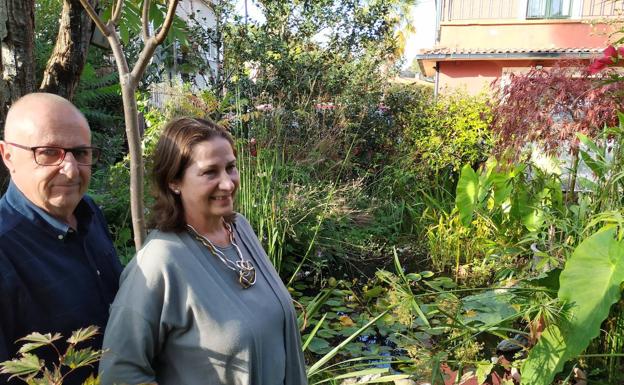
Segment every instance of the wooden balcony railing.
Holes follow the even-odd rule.
[[[441,21],[446,22],[450,21],[475,20],[516,19],[562,19],[571,18],[576,19],[608,17],[624,17],[624,0],[443,0]]]

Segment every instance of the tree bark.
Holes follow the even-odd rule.
[[[44,73],[40,91],[54,93],[72,100],[87,58],[88,49],[94,26],[93,22],[81,4],[79,0],[64,0],[58,35],[54,49],[47,63]],[[99,0],[89,0],[90,5],[95,9]]]
[[[34,0],[0,0],[0,67],[2,74],[0,78],[0,128],[3,134],[7,111],[11,104],[22,96],[35,90],[34,29]],[[4,166],[0,166],[0,191],[4,191],[8,180],[8,173]]]

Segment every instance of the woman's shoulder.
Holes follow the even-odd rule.
[[[242,214],[237,212],[233,215],[232,219],[232,223],[233,223],[235,227],[249,231],[249,230],[253,231],[249,222],[245,216]]]
[[[147,237],[143,246],[137,253],[133,261],[137,265],[144,269],[153,268],[157,268],[160,270],[167,267],[175,262],[175,256],[184,251],[184,247],[180,234],[173,232],[165,232],[158,230],[152,230]]]
[[[185,274],[179,260],[189,253],[188,252],[179,233],[169,232],[164,232],[157,230],[153,230],[146,239],[144,244],[124,269],[120,280],[121,286],[120,292],[124,292],[126,297],[131,298],[146,292],[162,292],[167,287],[177,286],[171,283],[184,280]]]

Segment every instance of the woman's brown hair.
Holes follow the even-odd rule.
[[[234,140],[226,129],[214,122],[197,118],[182,117],[171,120],[165,127],[158,141],[154,155],[152,174],[153,193],[155,197],[155,202],[152,208],[148,227],[166,231],[179,232],[185,230],[184,209],[179,195],[175,194],[170,188],[170,184],[181,179],[191,159],[193,147],[198,143],[217,137],[225,138],[232,146],[235,153]]]

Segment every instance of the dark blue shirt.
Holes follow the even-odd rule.
[[[91,325],[99,326],[102,335],[108,318],[110,306],[118,288],[118,281],[122,268],[109,235],[103,215],[91,199],[85,196],[80,202],[74,212],[78,225],[75,231],[68,225],[51,216],[28,200],[12,182],[0,202],[0,362],[15,357],[20,344],[15,344],[16,340],[34,331],[45,333],[60,333],[67,338],[74,330]],[[66,384],[81,383],[85,376],[85,371],[67,378]],[[96,348],[101,348],[101,335],[90,344]],[[7,377],[0,377],[0,384],[6,384]],[[46,359],[55,358],[43,352]]]

